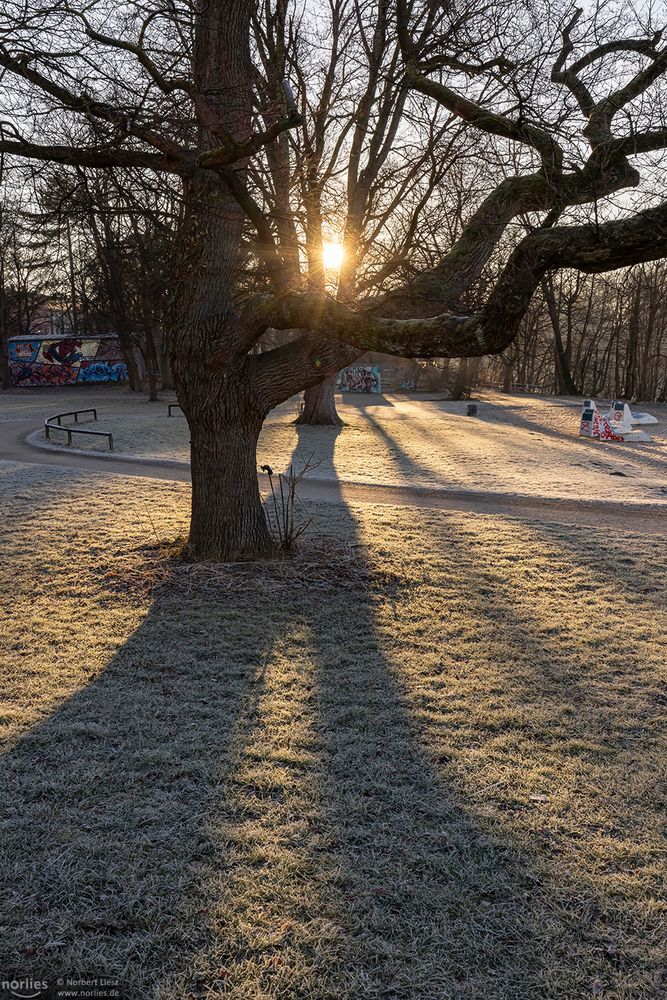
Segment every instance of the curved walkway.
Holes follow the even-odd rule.
[[[375,504],[394,506],[411,506],[533,519],[538,521],[609,527],[618,530],[635,531],[652,535],[667,535],[667,505],[651,504],[612,504],[601,501],[556,499],[521,495],[405,486],[350,483],[312,478],[304,480],[300,492],[302,499],[321,502]],[[84,470],[96,473],[178,481],[190,481],[189,468],[182,463],[156,459],[134,459],[126,456],[91,454],[73,449],[43,446],[30,443],[26,438],[37,430],[34,421],[10,420],[1,424],[0,460]],[[262,490],[268,489],[268,480],[260,475],[259,480]]]

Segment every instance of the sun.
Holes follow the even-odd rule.
[[[344,249],[342,244],[331,242],[324,242],[322,256],[324,268],[328,270],[336,271],[340,270],[344,257]]]

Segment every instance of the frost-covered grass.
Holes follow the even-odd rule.
[[[316,427],[296,428],[297,400],[292,400],[272,412],[266,422],[259,441],[258,461],[281,471],[293,460],[299,465],[312,456],[319,465],[311,472],[312,477],[381,484],[404,484],[567,498],[610,499],[618,501],[667,502],[667,407],[646,407],[658,416],[661,424],[649,429],[655,440],[652,444],[605,444],[577,438],[580,401],[486,392],[478,402],[479,414],[475,419],[464,416],[466,404],[395,395],[384,397],[346,395],[338,407],[346,423],[342,430]],[[99,394],[99,428],[113,433],[115,452],[180,461],[189,460],[189,432],[184,416],[167,416],[167,403],[148,404],[125,393],[100,389]],[[81,436],[74,440],[78,448],[106,452],[106,439]],[[75,393],[68,393],[68,405],[77,405]],[[12,409],[6,396],[0,406]]]
[[[187,486],[0,463],[3,532],[0,573],[4,753],[0,773],[2,816],[0,971],[119,975],[126,997],[177,1000],[198,997],[417,1000],[565,1000],[596,995],[623,1000],[657,1000],[665,991],[664,815],[667,552],[656,538],[420,509],[320,506],[306,547],[293,563],[193,568],[178,562],[168,542],[186,529]]]

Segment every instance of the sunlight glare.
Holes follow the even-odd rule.
[[[323,264],[325,269],[338,271],[342,264],[344,257],[344,249],[342,244],[331,242],[325,242],[323,245]]]

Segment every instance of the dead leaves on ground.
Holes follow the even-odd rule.
[[[180,538],[173,541],[142,546],[117,555],[112,564],[100,564],[93,569],[103,589],[145,598],[169,591],[185,596],[219,595],[249,591],[274,591],[278,588],[321,590],[353,587],[364,592],[395,592],[406,587],[405,577],[382,566],[376,566],[361,545],[325,539],[305,544],[292,554],[255,562],[215,563],[191,563],[184,558],[185,542]]]

